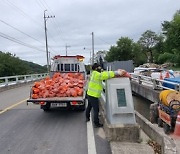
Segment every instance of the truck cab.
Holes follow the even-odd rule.
[[[74,72],[80,72],[84,73],[84,74],[86,78],[86,73],[85,66],[83,62],[84,57],[79,55],[75,56],[56,56],[53,58],[53,62],[51,66],[50,72],[50,76],[52,76],[54,72],[62,72],[64,73],[69,72],[74,73],[72,72],[76,73]]]

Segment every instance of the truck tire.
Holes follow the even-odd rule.
[[[86,98],[84,101],[84,104],[80,106],[79,110],[81,111],[85,111],[86,107]]]
[[[50,105],[48,104],[44,105],[41,105],[41,110],[42,108],[45,112],[50,111]]]
[[[85,111],[85,104],[79,107],[79,111]]]
[[[46,112],[50,111],[50,108],[45,108],[43,109],[45,113]]]
[[[152,104],[150,106],[150,122],[153,123],[157,123],[158,121],[158,104],[156,103]]]

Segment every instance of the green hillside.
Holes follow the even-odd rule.
[[[45,66],[42,66],[31,62],[25,61],[20,59],[14,55],[10,53],[9,52],[5,53],[1,51],[0,52],[0,77],[9,76],[17,75],[32,74],[39,73],[43,73],[47,72],[47,70]]]

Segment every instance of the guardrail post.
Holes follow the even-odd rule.
[[[176,85],[174,85],[174,89],[177,91],[180,91],[180,84]]]
[[[33,75],[32,74],[30,78],[32,78],[29,80],[33,81]]]
[[[24,82],[27,82],[27,78],[28,77],[24,76]]]
[[[138,83],[141,84],[142,84],[141,77],[142,76],[138,76],[137,79],[138,79]]]
[[[152,79],[153,85],[153,89],[156,90],[157,88],[157,83],[156,79]]]
[[[8,78],[5,78],[5,86],[8,86]]]
[[[18,76],[16,76],[16,85],[18,82]]]

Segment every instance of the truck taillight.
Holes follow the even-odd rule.
[[[72,105],[82,105],[84,104],[80,101],[76,102],[78,101],[73,101],[69,103]]]
[[[71,104],[72,105],[77,105],[77,102],[76,101],[72,101]]]
[[[46,105],[46,102],[43,102],[43,101],[38,104],[42,105]]]

